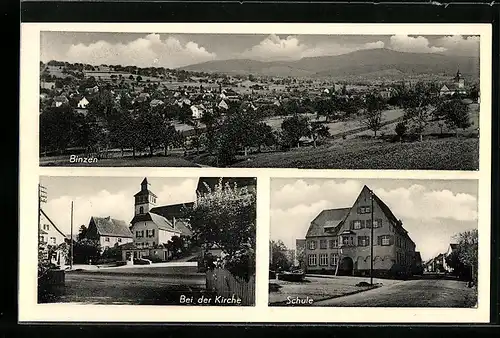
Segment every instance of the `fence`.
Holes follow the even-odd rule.
[[[207,290],[214,291],[220,296],[230,298],[233,296],[241,298],[241,305],[255,305],[255,275],[251,276],[248,282],[233,276],[228,270],[222,269],[214,269],[206,271],[206,284]]]

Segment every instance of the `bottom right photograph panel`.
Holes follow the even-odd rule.
[[[478,263],[478,180],[387,179],[271,178],[269,265],[269,306],[390,307],[477,308]]]

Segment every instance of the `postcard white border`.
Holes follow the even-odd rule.
[[[19,183],[20,192],[19,231],[20,244],[19,261],[19,322],[224,322],[243,323],[247,322],[322,323],[481,323],[489,322],[490,308],[490,264],[491,110],[491,76],[492,36],[490,24],[318,24],[199,23],[22,23],[21,28],[20,172]],[[38,148],[38,105],[40,41],[40,31],[125,32],[255,34],[322,34],[367,35],[417,34],[422,35],[480,35],[480,85],[481,95],[480,118],[480,162],[479,171],[460,172],[448,171],[344,170],[251,169],[145,168],[64,168],[39,167]],[[125,177],[158,176],[192,177],[205,176],[250,176],[258,178],[258,197],[256,307],[209,307],[114,305],[37,304],[36,289],[37,239],[37,184],[40,175],[57,176],[118,176]],[[270,177],[389,178],[422,179],[464,179],[479,180],[479,284],[478,307],[474,309],[442,308],[337,308],[333,307],[287,308],[267,306],[267,291],[268,261]]]

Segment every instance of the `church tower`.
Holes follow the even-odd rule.
[[[150,184],[145,177],[141,184],[141,190],[134,195],[135,201],[135,215],[139,215],[148,213],[156,204],[157,197],[154,193],[149,190]]]
[[[455,83],[455,84],[457,87],[457,88],[461,89],[465,87],[465,81],[459,69],[458,68],[456,75],[454,79]]]

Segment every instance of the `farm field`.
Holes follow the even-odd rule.
[[[425,170],[429,169],[436,170],[478,170],[478,155],[479,143],[477,138],[446,138],[444,139],[431,139],[420,142],[402,143],[391,143],[380,140],[352,139],[348,140],[340,140],[333,143],[315,148],[308,147],[277,153],[263,153],[250,156],[248,160],[234,164],[233,167],[270,168],[337,169],[412,169]]]

